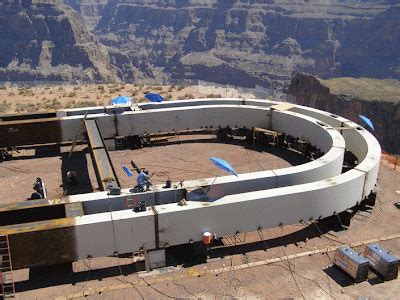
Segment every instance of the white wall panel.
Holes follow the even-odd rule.
[[[333,144],[332,138],[330,134],[328,133],[324,127],[316,123],[315,119],[295,113],[285,112],[274,110],[272,113],[272,128],[277,131],[303,139],[318,147],[325,153],[329,151]]]
[[[154,216],[152,211],[136,213],[129,210],[125,210],[112,213],[112,220],[110,213],[105,213],[85,216],[76,218],[75,232],[76,240],[76,249],[79,259],[86,259],[89,254],[93,257],[113,255],[116,250],[119,253],[127,253],[137,251],[145,245],[149,250],[155,248]]]
[[[336,212],[340,212],[355,205],[361,199],[364,182],[364,172],[353,170],[347,174],[349,180],[343,180],[338,176],[332,179],[296,186],[227,196],[213,203],[206,203],[190,202],[188,206],[178,206],[174,204],[170,204],[158,209],[159,215],[160,241],[173,245],[186,243],[191,239],[197,241],[201,240],[202,233],[206,231],[213,232],[220,236],[233,234],[237,231],[244,232],[257,230],[258,226],[264,228],[277,227],[280,223],[285,224],[297,223],[301,220],[317,219],[329,216]]]

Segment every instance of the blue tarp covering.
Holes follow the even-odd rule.
[[[161,95],[154,93],[147,93],[144,97],[150,101],[153,102],[163,102],[164,100],[164,99]]]
[[[132,98],[128,96],[119,96],[117,97],[113,99],[112,98],[111,104],[114,105],[129,105],[131,104],[131,100]]]

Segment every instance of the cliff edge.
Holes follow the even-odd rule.
[[[361,114],[371,119],[375,128],[374,134],[380,142],[383,149],[390,153],[400,154],[400,81],[396,80],[381,80],[366,78],[335,78],[327,80],[323,80],[311,75],[301,73],[294,76],[288,88],[288,92],[297,98],[295,103],[331,112],[342,116],[360,124],[363,122],[357,116]]]

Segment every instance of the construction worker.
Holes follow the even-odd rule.
[[[32,193],[31,198],[33,200],[40,199],[44,199],[47,197],[47,193],[46,188],[41,178],[39,176],[33,184],[33,189],[37,192]]]
[[[137,178],[137,185],[139,189],[139,190],[143,191],[147,191],[151,185],[150,178],[151,176],[147,175],[150,173],[146,170],[142,170],[139,174]]]

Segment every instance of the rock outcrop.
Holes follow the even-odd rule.
[[[110,62],[108,50],[98,42],[86,28],[81,17],[75,10],[59,1],[21,0],[9,0],[0,2],[0,52],[0,81],[63,80],[73,80],[80,79],[89,81],[96,80],[114,80],[118,78]]]
[[[374,96],[365,97],[358,95],[356,91],[352,89],[352,94],[344,92],[333,92],[328,86],[328,84],[314,76],[305,74],[297,74],[292,80],[289,86],[288,92],[296,97],[296,103],[302,105],[324,110],[336,114],[340,115],[362,125],[362,122],[359,117],[360,114],[369,117],[373,122],[375,129],[373,133],[377,138],[381,144],[383,149],[390,153],[400,154],[400,82],[390,83],[391,93],[394,97],[381,95],[374,100]],[[342,78],[341,82],[352,81],[358,81],[357,85],[361,88],[381,89],[385,90],[386,81],[376,80],[373,87],[369,79],[362,79]],[[361,81],[367,81],[365,84]]]
[[[229,82],[235,84],[240,80],[245,86],[259,84],[270,87],[271,82],[284,84],[289,81],[293,73],[300,71],[317,75],[324,78],[335,76],[363,76],[400,78],[399,67],[400,39],[400,5],[391,0],[375,0],[325,1],[319,0],[297,1],[286,1],[282,0],[266,1],[226,0],[222,1],[202,0],[171,0],[167,1],[149,0],[110,0],[105,4],[101,1],[102,16],[93,31],[105,45],[122,50],[131,57],[146,61],[152,66],[161,68],[169,77],[180,79],[200,79],[223,83]],[[188,57],[195,58],[196,63],[188,59]],[[82,3],[90,0],[75,0]],[[218,60],[219,64],[209,63]]]
[[[278,87],[287,84],[294,73],[305,72],[324,78],[343,76],[366,76],[378,78],[400,78],[400,5],[397,0],[267,0],[75,0],[5,0],[0,3],[0,25],[10,30],[0,31],[0,45],[2,53],[0,57],[0,80],[6,78],[20,80],[26,76],[65,79],[80,77],[100,78],[117,77],[121,80],[128,81],[145,78],[176,80],[198,79],[216,82],[252,86],[257,85]]]

